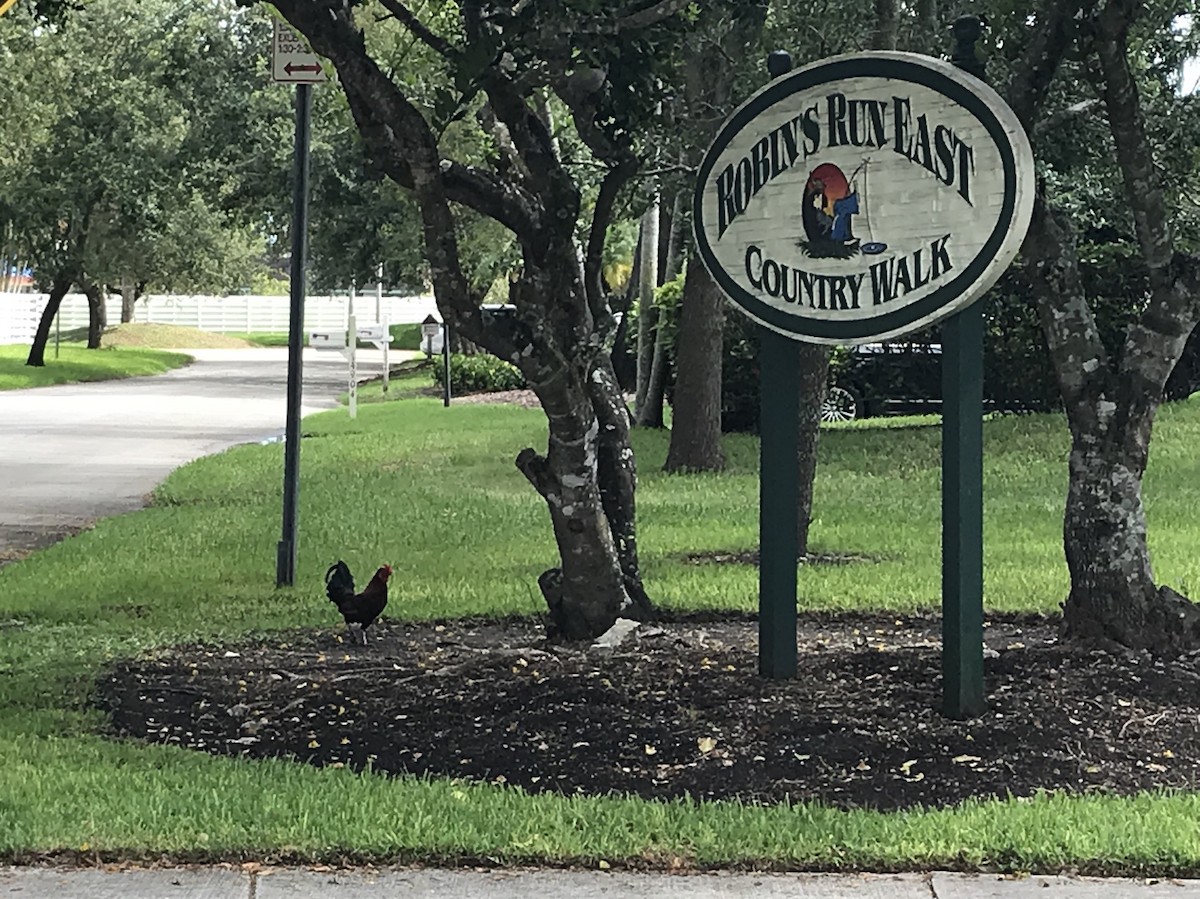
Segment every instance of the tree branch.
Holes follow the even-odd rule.
[[[1007,100],[1028,134],[1032,134],[1044,100],[1061,62],[1075,38],[1079,18],[1095,6],[1097,0],[1047,0],[1038,14],[1036,24],[1022,61],[1016,68],[1016,72],[1009,86]]]
[[[612,23],[609,30],[602,30],[601,33],[619,34],[627,31],[643,29],[650,27],[674,16],[686,9],[690,4],[690,0],[661,0],[649,7],[635,11],[628,11],[618,14],[616,21]]]
[[[419,40],[428,47],[448,61],[455,61],[458,56],[458,50],[449,41],[434,33],[400,0],[380,0],[381,4]]]
[[[872,36],[870,40],[870,49],[875,50],[893,50],[897,48],[898,28],[896,0],[874,0],[875,23]]]
[[[1095,48],[1103,74],[1104,99],[1108,114],[1109,125],[1142,252],[1150,271],[1152,285],[1157,289],[1171,279],[1169,270],[1173,255],[1173,240],[1164,193],[1152,155],[1139,100],[1138,90],[1128,64],[1128,30],[1136,13],[1136,4],[1112,3],[1098,16],[1098,31]]]
[[[1052,132],[1055,128],[1096,111],[1101,101],[1096,98],[1088,98],[1056,111],[1046,118],[1037,121],[1032,136],[1039,137]]]
[[[1023,245],[1024,268],[1029,276],[1070,424],[1075,433],[1096,433],[1095,400],[1112,392],[1112,376],[1107,353],[1085,294],[1078,267],[1078,254],[1075,234],[1069,217],[1051,207],[1039,188],[1030,228]]]
[[[637,160],[631,156],[609,171],[602,181],[593,212],[585,258],[585,288],[593,315],[598,321],[608,308],[601,281],[604,246],[608,227],[611,222],[614,205],[619,192],[637,171]]]

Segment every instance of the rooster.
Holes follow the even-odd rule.
[[[388,599],[388,580],[392,572],[391,566],[385,565],[378,569],[362,593],[355,593],[354,578],[345,562],[340,559],[326,571],[325,579],[327,596],[337,607],[346,624],[348,637],[353,635],[352,623],[359,623],[362,645],[367,643],[367,629],[384,610]]]

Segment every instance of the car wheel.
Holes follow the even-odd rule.
[[[842,387],[830,386],[827,391],[821,410],[821,420],[827,422],[849,421],[853,420],[859,416],[858,402],[854,394]]]

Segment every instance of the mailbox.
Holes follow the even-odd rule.
[[[390,342],[388,332],[384,325],[380,324],[367,324],[356,326],[356,334],[359,341],[375,343]]]
[[[308,346],[318,349],[342,349],[346,347],[347,336],[345,331],[314,331],[308,333]]]

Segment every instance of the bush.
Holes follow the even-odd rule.
[[[389,326],[393,349],[406,350],[420,350],[422,345],[422,333],[420,324],[395,324]]]
[[[1061,396],[1030,285],[1020,268],[1011,267],[982,301],[985,324],[984,361],[984,394],[989,408],[1006,411],[1044,411],[1061,408]],[[1081,248],[1080,273],[1095,320],[1113,366],[1119,364],[1125,332],[1146,305],[1149,290],[1147,270],[1132,246],[1118,243],[1085,243]],[[853,357],[844,350],[835,350],[831,364],[831,382],[846,379],[845,385],[864,400],[866,414],[882,412],[886,398],[941,399],[940,361],[922,354],[886,367],[876,366],[872,373],[856,375]],[[727,314],[724,351],[722,428],[727,431],[753,431],[757,429],[759,393],[757,353],[759,327],[733,309]],[[1200,328],[1192,334],[1181,359],[1163,391],[1165,400],[1181,399],[1200,388]],[[921,342],[939,343],[941,338],[937,325],[913,336]]]
[[[683,292],[684,274],[680,273],[672,280],[655,289],[655,305],[659,313],[656,327],[663,331],[666,366],[664,381],[668,403],[672,396],[675,377],[676,347],[678,332],[679,308]],[[637,362],[637,338],[640,310],[640,302],[635,298],[624,315],[621,327],[622,336],[614,347],[612,358],[615,373],[621,386],[631,393],[636,386]],[[658,335],[652,331],[649,339],[656,340]]]
[[[522,389],[526,387],[526,383],[520,371],[510,363],[488,354],[477,354],[473,355],[451,354],[450,362],[451,389],[453,393],[482,393]],[[436,385],[444,387],[444,365],[436,364],[434,370],[434,378]]]

